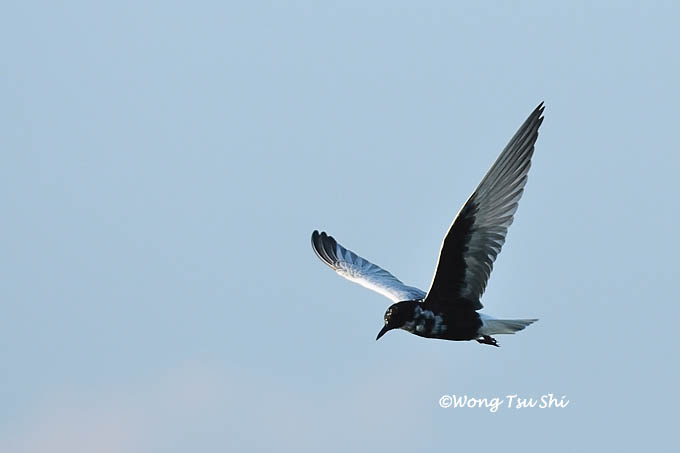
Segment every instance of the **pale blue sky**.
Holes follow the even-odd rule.
[[[11,2],[0,13],[0,106],[1,186],[0,451],[31,452],[419,451],[431,450],[575,451],[581,444],[600,451],[669,450],[676,429],[678,292],[678,139],[680,5],[669,2],[488,2],[483,6],[450,2],[109,2]],[[518,126],[541,100],[547,107],[526,192],[482,302],[491,314],[510,317],[541,318],[520,335],[499,337],[501,349],[476,344],[426,340],[398,331],[374,342],[389,300],[337,277],[314,256],[308,240],[312,229],[326,229],[345,245],[395,273],[407,283],[428,289],[442,238],[455,214]],[[537,396],[551,391],[572,401],[564,410],[487,411],[439,408],[441,394]]]

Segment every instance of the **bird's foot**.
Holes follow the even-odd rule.
[[[500,346],[497,342],[493,337],[487,335],[483,335],[482,337],[475,340],[481,344],[488,344],[493,346],[500,347]]]

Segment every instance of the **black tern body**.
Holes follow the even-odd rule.
[[[483,307],[480,301],[495,261],[504,243],[526,183],[544,108],[542,102],[531,114],[507,145],[457,215],[443,241],[436,270],[428,292],[404,284],[392,274],[342,246],[332,237],[323,232],[313,231],[312,246],[318,257],[340,275],[389,298],[395,303],[389,307],[384,317],[384,326],[378,334],[376,340],[392,329],[402,329],[422,337],[460,341],[475,340],[483,344],[499,346],[492,334],[512,334],[525,328],[538,319],[498,319],[479,312]]]

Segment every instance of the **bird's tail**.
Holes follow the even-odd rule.
[[[478,332],[483,335],[504,334],[512,334],[525,328],[529,325],[539,320],[537,319],[519,319],[511,320],[491,319],[483,319],[483,325]]]

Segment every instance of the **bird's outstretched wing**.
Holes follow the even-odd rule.
[[[425,298],[425,292],[417,288],[408,286],[403,283],[389,272],[361,257],[337,243],[335,239],[324,232],[313,231],[311,240],[313,248],[319,258],[339,274],[347,279],[379,293],[387,297],[395,302],[408,300],[421,299]]]
[[[542,114],[544,109],[542,102],[522,125],[491,167],[477,188],[459,212],[443,241],[438,263],[426,301],[443,302],[464,299],[472,303],[475,310],[481,309],[482,305],[479,300],[484,291],[495,260],[505,241],[508,228],[511,224],[526,183],[539,127],[543,120]]]

